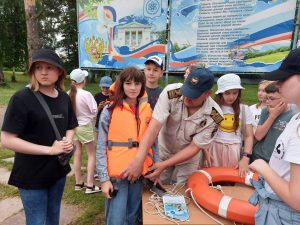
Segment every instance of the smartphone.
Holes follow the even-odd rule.
[[[118,188],[114,187],[112,191],[111,190],[109,194],[111,198],[115,197],[116,196],[118,192]]]
[[[154,182],[149,179],[145,178],[143,178],[142,181],[143,184],[151,190],[156,193],[160,196],[162,196],[167,193],[167,190],[162,187],[159,183],[156,183],[154,186]]]

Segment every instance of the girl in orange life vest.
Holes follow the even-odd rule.
[[[112,104],[104,108],[101,114],[99,122],[99,132],[98,143],[96,153],[96,166],[103,194],[106,198],[105,202],[106,224],[120,225],[127,224],[133,225],[138,224],[142,191],[142,184],[140,179],[133,183],[126,179],[122,179],[122,172],[134,159],[137,153],[138,144],[148,126],[151,116],[151,109],[146,98],[142,98],[145,92],[145,77],[141,71],[133,67],[130,67],[123,70],[120,74],[115,84],[115,88]],[[144,174],[147,172],[147,168],[153,163],[151,157],[146,157],[143,170]],[[118,189],[117,195],[113,197],[110,192],[114,189]],[[152,154],[151,148],[148,153]]]

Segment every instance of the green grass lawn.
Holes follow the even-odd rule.
[[[26,75],[21,75],[24,73],[17,73],[16,80],[17,78],[17,82],[15,83],[10,82],[11,78],[11,72],[8,72],[4,71],[6,83],[8,84],[4,87],[0,87],[0,106],[7,106],[8,103],[11,96],[18,90],[19,90],[28,84],[29,80],[28,76]],[[242,86],[246,88],[245,89],[242,94],[242,98],[244,103],[249,105],[253,104],[257,102],[257,85],[244,85]],[[97,83],[88,83],[85,88],[86,90],[90,91],[93,95],[100,91],[98,84],[98,80],[97,79]],[[176,77],[169,76],[168,82],[169,84],[174,83],[183,82],[183,78],[178,76]],[[65,82],[64,81],[65,86],[65,90],[69,90],[70,86],[70,82],[67,78]],[[165,86],[165,82],[162,78],[159,83],[161,87]],[[213,88],[213,91],[212,96],[213,96],[216,89],[216,83]]]
[[[267,63],[274,63],[279,61],[283,59],[289,52],[287,51],[283,52],[279,52],[272,54],[258,57],[252,58],[246,60],[246,63],[260,62]]]

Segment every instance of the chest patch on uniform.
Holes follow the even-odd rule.
[[[200,126],[201,128],[205,126],[207,122],[207,120],[205,118],[204,120],[200,122]]]
[[[213,107],[212,106],[212,110],[210,115],[213,120],[218,124],[222,121],[223,121],[223,118],[221,114]]]
[[[172,90],[171,90],[167,92],[169,100],[170,99],[177,98],[182,96],[180,89],[180,88]]]

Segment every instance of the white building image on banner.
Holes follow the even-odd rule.
[[[146,25],[135,21],[132,22],[124,25],[119,25],[117,29],[117,33],[115,39],[115,44],[119,46],[127,46],[130,50],[134,50],[148,43],[153,40],[153,38],[151,34],[151,27],[150,25]]]

